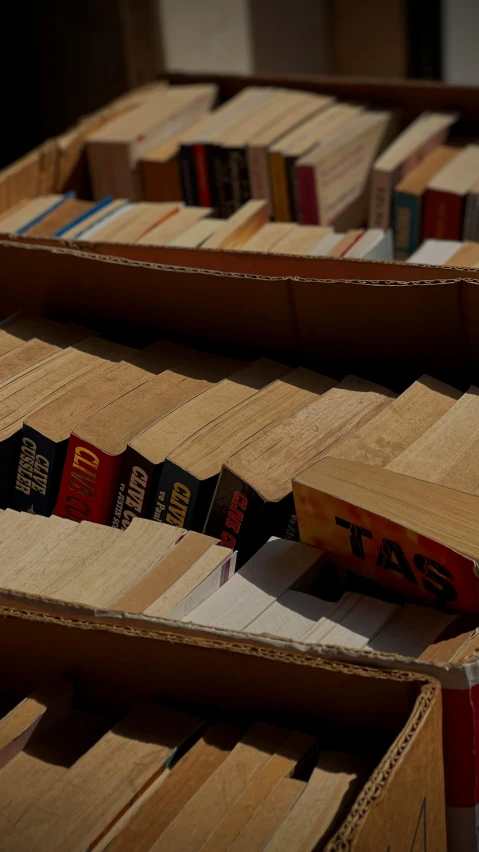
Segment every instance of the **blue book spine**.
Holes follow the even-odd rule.
[[[54,203],[45,211],[21,227],[16,233],[17,235],[21,235],[25,233],[57,209],[67,200],[76,197],[76,191],[70,191],[62,196],[60,200]]]
[[[113,196],[107,196],[91,208],[68,223],[55,233],[53,235],[54,238],[59,238],[71,228],[77,226],[102,209],[113,200]],[[86,226],[88,223],[86,220]]]
[[[422,237],[422,197],[396,191],[394,201],[394,216],[393,220],[394,224],[394,255],[396,260],[407,260],[415,251],[419,247]]]

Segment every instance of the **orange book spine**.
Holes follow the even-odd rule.
[[[201,144],[194,144],[194,153],[195,167],[199,199],[199,205],[203,207],[211,207],[211,195],[209,185],[207,161],[205,146]]]
[[[92,445],[72,435],[70,439],[61,482],[58,500],[54,512],[58,516],[77,521],[87,520],[95,523],[110,524],[115,493],[122,455],[110,456]]]

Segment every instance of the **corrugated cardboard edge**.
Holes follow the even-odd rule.
[[[420,729],[429,712],[440,698],[440,690],[438,682],[425,674],[403,671],[372,669],[328,658],[313,649],[303,648],[298,644],[290,644],[267,638],[248,637],[243,634],[229,633],[161,619],[151,619],[144,617],[132,617],[125,614],[96,611],[87,608],[39,599],[29,599],[23,595],[11,594],[12,602],[24,608],[18,609],[0,605],[0,616],[61,625],[70,629],[98,630],[172,643],[178,643],[268,658],[297,665],[318,667],[370,678],[401,681],[419,684],[419,691],[407,724],[400,732],[360,793],[345,821],[327,848],[344,852],[352,847],[356,834],[365,820],[372,805],[376,803],[386,791],[388,781]]]

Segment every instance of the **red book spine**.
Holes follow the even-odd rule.
[[[300,220],[302,224],[315,225],[319,225],[319,217],[314,176],[314,169],[309,166],[297,166],[296,171],[296,178],[298,185],[298,190],[300,206]]]
[[[434,238],[439,239],[458,240],[462,239],[462,226],[464,197],[453,193],[430,189],[426,191],[425,197],[422,240]]]
[[[77,521],[87,520],[95,523],[110,524],[122,455],[110,456],[92,445],[72,435],[70,439],[61,482],[58,500],[54,512],[58,516]]]
[[[201,144],[194,144],[194,154],[195,166],[199,199],[199,205],[203,207],[211,207],[211,197],[209,188],[208,171],[205,146]]]

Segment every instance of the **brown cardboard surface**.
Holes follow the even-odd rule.
[[[349,371],[400,389],[424,372],[463,388],[478,365],[479,354],[474,337],[474,323],[470,318],[471,364],[463,309],[466,289],[473,312],[477,291],[462,280],[378,281],[329,279],[321,280],[282,276],[270,277],[177,268],[110,258],[60,248],[34,247],[11,240],[0,243],[0,260],[6,279],[15,286],[5,288],[2,307],[4,317],[18,309],[53,313],[96,327],[124,323],[167,336],[177,337],[190,346],[195,344],[228,351],[244,358],[260,352],[292,365],[300,363],[339,378]]]
[[[40,682],[67,675],[74,678],[77,698],[96,709],[129,709],[133,703],[148,697],[171,701],[254,714],[256,718],[303,726],[318,733],[327,724],[328,736],[335,736],[343,725],[375,743],[384,743],[385,755],[362,790],[344,823],[326,849],[382,852],[388,845],[402,852],[409,852],[420,817],[424,816],[433,850],[445,851],[443,792],[440,740],[441,714],[438,684],[417,674],[378,671],[327,662],[301,653],[285,652],[271,642],[237,644],[226,636],[216,636],[165,622],[157,634],[107,625],[92,625],[24,613],[22,617],[8,615],[0,620],[1,644],[18,649],[16,655],[5,655],[0,661],[0,678],[20,698]]]

